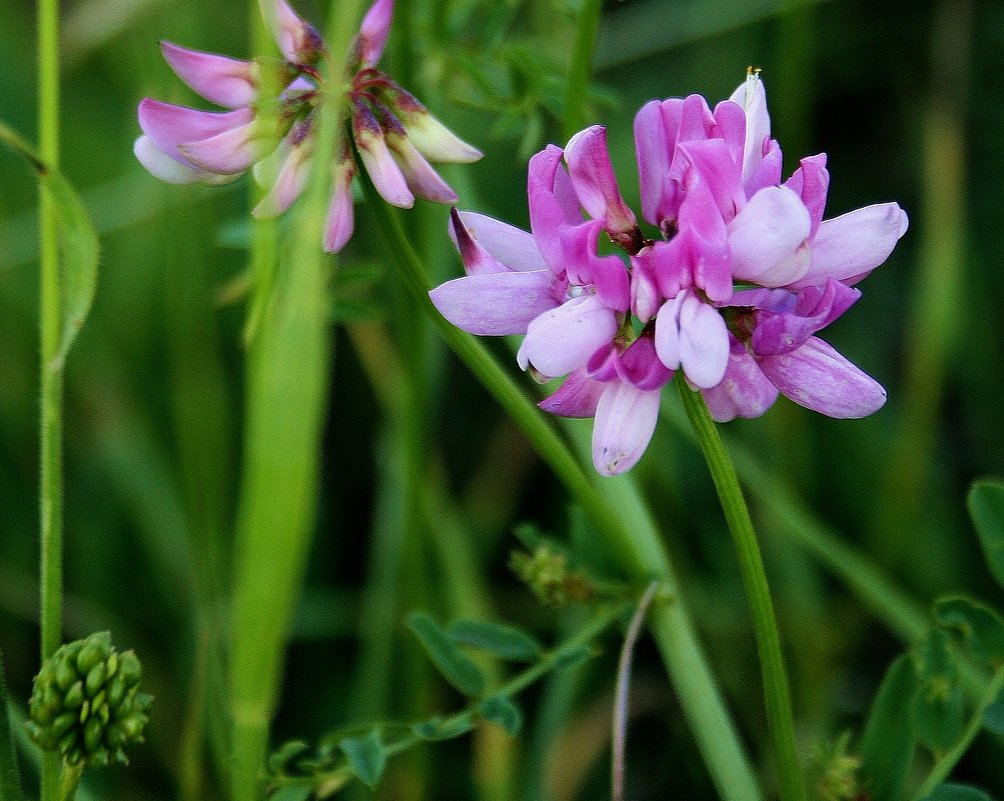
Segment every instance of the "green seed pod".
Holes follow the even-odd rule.
[[[142,733],[148,721],[147,714],[152,698],[138,689],[143,667],[132,651],[119,654],[115,650],[108,632],[101,632],[63,646],[43,665],[35,679],[29,706],[30,719],[24,724],[31,738],[43,749],[58,751],[68,764],[108,765],[111,759],[127,764],[123,748],[143,740]]]

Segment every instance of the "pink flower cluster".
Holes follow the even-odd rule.
[[[292,10],[285,0],[261,0],[262,12],[271,27],[284,61],[280,70],[283,90],[278,98],[263,96],[260,63],[189,50],[167,42],[161,43],[164,57],[179,77],[206,100],[231,110],[219,112],[197,110],[146,98],[137,109],[142,134],[133,146],[137,158],[154,176],[169,183],[226,184],[254,166],[254,176],[268,191],[252,213],[265,219],[284,213],[302,192],[311,170],[318,107],[328,91],[340,91],[343,83],[338,75],[326,80],[321,69],[326,46],[319,33]],[[416,99],[376,67],[388,38],[394,0],[376,0],[363,19],[350,62],[346,108],[356,152],[379,193],[392,205],[410,209],[416,195],[439,203],[454,204],[458,198],[428,162],[471,162],[481,157],[481,152],[462,141],[440,123]],[[351,185],[357,166],[348,142],[344,142],[332,166],[332,194],[325,229],[324,249],[335,253],[345,245],[355,228]]]
[[[883,388],[814,334],[845,312],[861,294],[853,286],[885,260],[907,228],[907,216],[895,202],[869,206],[830,220],[822,220],[829,180],[824,154],[803,159],[795,173],[782,183],[781,149],[771,136],[764,87],[753,71],[744,83],[712,111],[700,95],[648,102],[637,114],[634,125],[643,220],[654,228],[648,236],[620,194],[606,147],[605,129],[597,125],[576,134],[564,149],[551,145],[530,160],[528,183],[531,233],[479,214],[453,212],[451,229],[467,274],[431,291],[433,303],[455,325],[477,335],[526,335],[516,358],[542,381],[567,375],[561,387],[539,405],[549,412],[568,417],[594,417],[593,458],[597,471],[610,476],[632,468],[647,447],[657,420],[662,388],[679,369],[693,388],[700,390],[718,421],[763,415],[780,393],[806,407],[836,418],[859,418],[880,409],[886,398]],[[620,248],[628,257],[598,252],[601,236]]]

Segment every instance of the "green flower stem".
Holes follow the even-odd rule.
[[[83,770],[83,764],[79,763],[71,766],[64,763],[59,788],[59,801],[74,801],[82,774]]]
[[[580,12],[566,89],[563,133],[566,141],[587,124],[586,110],[589,82],[592,71],[592,65],[602,8],[602,0],[583,0]]]
[[[750,516],[732,463],[702,396],[688,387],[679,375],[677,383],[686,412],[696,433],[714,482],[736,549],[750,606],[762,675],[770,734],[772,739],[782,801],[801,801],[806,798],[805,787],[797,755],[790,693],[773,606],[761,556]]]
[[[572,451],[535,406],[477,339],[454,327],[440,315],[429,299],[426,273],[393,212],[382,201],[364,175],[363,188],[380,231],[415,304],[427,313],[442,337],[518,425],[539,454],[608,541],[611,551],[618,555],[626,572],[641,585],[657,580],[671,598],[655,604],[650,616],[650,625],[708,769],[721,796],[728,801],[755,801],[761,797],[758,785],[695,636],[690,618],[681,599],[667,554],[633,486],[623,476],[621,481],[606,479],[597,487],[586,475]]]
[[[912,801],[924,801],[943,782],[948,778],[952,770],[968,750],[976,737],[984,727],[983,720],[985,710],[998,699],[1004,689],[1004,666],[997,669],[982,698],[958,742],[949,751],[936,761],[929,774],[912,797]]]
[[[42,185],[40,191],[39,287],[40,307],[40,653],[42,662],[53,654],[61,642],[62,616],[63,503],[62,462],[63,374],[56,362],[61,331],[61,296],[56,208],[48,187]],[[59,166],[60,83],[59,68],[59,0],[39,0],[37,5],[38,21],[38,90],[39,150],[42,160],[54,170]],[[41,797],[43,801],[55,801],[59,788],[59,755],[43,754],[41,773]]]
[[[313,171],[294,220],[295,234],[276,267],[272,284],[262,291],[260,313],[248,355],[245,456],[236,539],[230,680],[230,702],[233,721],[231,801],[252,801],[259,797],[270,723],[278,697],[283,659],[295,604],[299,596],[313,524],[320,449],[331,355],[328,333],[327,263],[320,248],[330,186],[330,164],[339,136],[343,97],[335,92],[321,107]],[[360,16],[360,0],[347,0],[331,9],[329,75],[344,74],[350,43]],[[262,253],[256,240],[256,264],[272,264],[274,253]]]

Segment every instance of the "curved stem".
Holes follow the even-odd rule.
[[[774,749],[782,801],[802,801],[806,796],[795,744],[794,727],[790,694],[777,625],[764,567],[750,516],[730,458],[701,395],[687,387],[682,377],[678,376],[677,383],[686,412],[697,435],[716,488],[737,552],[752,617],[764,688],[769,728]]]
[[[586,125],[585,112],[596,40],[602,9],[602,0],[584,0],[580,13],[566,90],[563,134],[566,141]]]
[[[704,760],[721,797],[729,801],[755,801],[762,797],[751,767],[697,639],[666,552],[658,532],[630,480],[623,476],[613,479],[587,476],[568,444],[543,417],[539,410],[479,342],[444,319],[430,302],[425,271],[394,214],[378,196],[365,175],[361,175],[367,201],[413,300],[429,317],[447,343],[514,420],[543,459],[608,541],[611,551],[619,556],[625,573],[640,584],[658,580],[670,597],[655,604],[650,615],[650,626]]]
[[[59,349],[61,304],[57,219],[55,205],[49,189],[43,182],[40,191],[39,307],[40,311],[40,622],[41,658],[43,662],[56,651],[61,641],[62,614],[63,546],[62,426],[63,410],[63,372],[55,361]],[[52,169],[59,169],[59,0],[38,0],[38,66],[39,152],[42,160]],[[41,793],[42,801],[55,801],[59,789],[59,755],[47,753],[42,756]]]

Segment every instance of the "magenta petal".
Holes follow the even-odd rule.
[[[507,265],[499,261],[483,247],[467,226],[455,207],[451,209],[450,232],[461,256],[465,271],[469,275],[505,273],[510,271]],[[546,265],[541,267],[546,270]]]
[[[252,212],[253,216],[264,219],[273,218],[285,212],[301,193],[309,175],[312,148],[304,142],[290,148],[274,183]]]
[[[326,252],[337,253],[342,249],[351,237],[354,227],[354,209],[351,184],[355,171],[355,166],[351,159],[344,159],[336,165],[333,171],[333,187],[325,227],[324,248]]]
[[[620,194],[607,149],[605,127],[594,125],[574,135],[565,148],[565,158],[574,189],[581,205],[593,219],[602,220],[606,231],[613,233],[626,232],[635,227],[636,221],[634,214],[626,204]]]
[[[764,374],[755,360],[737,340],[731,338],[731,346],[728,365],[722,381],[714,387],[702,391],[712,417],[719,422],[726,422],[736,417],[755,418],[765,413],[775,401],[779,393],[777,389]]]
[[[528,168],[528,189],[529,211],[532,234],[545,261],[557,275],[565,272],[565,260],[560,235],[561,227],[569,224],[580,225],[583,221],[575,200],[575,208],[570,204],[567,192],[559,192],[559,176],[563,176],[567,189],[572,187],[561,161],[564,152],[553,144],[531,157]]]
[[[473,212],[459,212],[460,217],[470,233],[485,250],[507,268],[518,271],[537,270],[547,269],[547,265],[542,256],[532,235],[528,232],[485,215]],[[453,226],[451,222],[451,237],[453,234]]]
[[[594,286],[597,296],[609,307],[618,311],[626,311],[630,305],[629,275],[623,261],[616,255],[598,256],[595,252],[595,243],[603,224],[601,220],[592,220],[574,227],[566,225],[560,229],[559,240],[569,283],[580,286]]]
[[[685,290],[662,306],[656,317],[655,336],[655,348],[662,363],[671,371],[682,367],[688,380],[697,387],[711,388],[722,380],[728,362],[729,348],[729,335],[724,319],[716,309],[700,300],[692,290]]]
[[[860,291],[829,278],[823,287],[808,287],[801,290],[796,299],[794,308],[780,313],[758,312],[756,327],[750,340],[751,349],[758,357],[779,355],[799,348],[809,337],[835,320],[860,297]]]
[[[625,472],[636,464],[649,444],[657,422],[660,403],[660,390],[645,391],[623,382],[614,381],[608,384],[600,397],[596,411],[592,441],[592,451],[594,466],[600,474],[610,476]]]
[[[540,315],[529,324],[526,337],[519,350],[518,361],[523,370],[531,365],[544,376],[553,377],[565,375],[585,365],[596,351],[613,339],[618,327],[616,315],[596,295],[582,295]],[[513,276],[523,276],[527,273],[512,273]]]
[[[375,65],[379,60],[385,47],[392,19],[394,5],[393,0],[376,0],[363,18],[360,28],[360,58],[365,66]]]
[[[403,208],[411,208],[414,203],[414,196],[408,187],[404,174],[391,155],[387,143],[384,131],[368,106],[360,99],[352,98],[352,122],[353,134],[357,149],[369,176],[378,192],[388,203]]]
[[[284,0],[259,0],[263,16],[271,29],[280,51],[285,59],[292,64],[314,64],[323,52],[323,40],[314,27],[300,18]]]
[[[549,291],[553,277],[549,271],[510,272],[472,275],[451,280],[430,291],[432,302],[444,317],[458,327],[475,335],[496,336],[524,334],[535,319],[554,309],[556,302]]]
[[[868,206],[822,222],[812,242],[811,264],[808,273],[794,286],[804,286],[822,283],[829,277],[852,285],[865,277],[888,258],[898,240],[907,230],[908,220],[904,211],[895,202]]]
[[[178,146],[183,143],[209,139],[227,131],[245,126],[253,120],[253,112],[249,107],[226,112],[214,112],[202,111],[146,98],[138,106],[138,117],[140,128],[159,149],[181,163],[191,167],[197,166],[179,152]]]
[[[721,139],[686,143],[679,146],[674,162],[673,173],[681,176],[684,185],[690,193],[703,184],[710,191],[725,223],[731,221],[746,202],[746,195],[741,182],[739,166],[732,159],[726,143]]]
[[[807,241],[811,226],[810,216],[798,195],[787,187],[768,187],[756,193],[728,227],[728,240],[732,254],[732,271],[734,278],[770,287],[786,286],[800,279],[809,269],[810,251]]]
[[[827,196],[829,181],[829,175],[826,169],[826,154],[819,154],[815,156],[803,158],[800,162],[800,166],[784,185],[799,195],[809,212],[812,223],[811,236],[815,236],[823,216]]]
[[[256,122],[252,121],[243,126],[224,131],[212,137],[198,141],[185,142],[178,145],[178,151],[190,162],[204,169],[221,174],[234,174],[242,172],[249,168],[260,156],[260,148],[255,139]]]
[[[195,91],[209,101],[228,108],[236,108],[250,105],[255,100],[258,89],[258,69],[256,64],[219,55],[200,52],[184,48],[164,40],[161,44],[162,53],[176,74]]]
[[[649,331],[642,333],[620,356],[616,364],[619,377],[639,389],[646,390],[660,389],[672,378],[673,374],[660,360],[655,349],[653,334]]]
[[[559,389],[547,398],[538,403],[539,408],[555,415],[573,418],[586,418],[595,416],[598,400],[607,385],[589,377],[583,368],[570,373]]]
[[[664,180],[670,169],[672,155],[663,123],[662,107],[660,101],[652,100],[644,105],[634,119],[634,131],[643,218],[652,225],[659,225],[661,221],[658,216]]]
[[[823,340],[811,336],[801,348],[786,354],[762,358],[758,361],[764,373],[782,393],[798,404],[828,416],[843,419],[864,417],[878,410],[885,403],[886,393],[880,384],[851,363]]]

